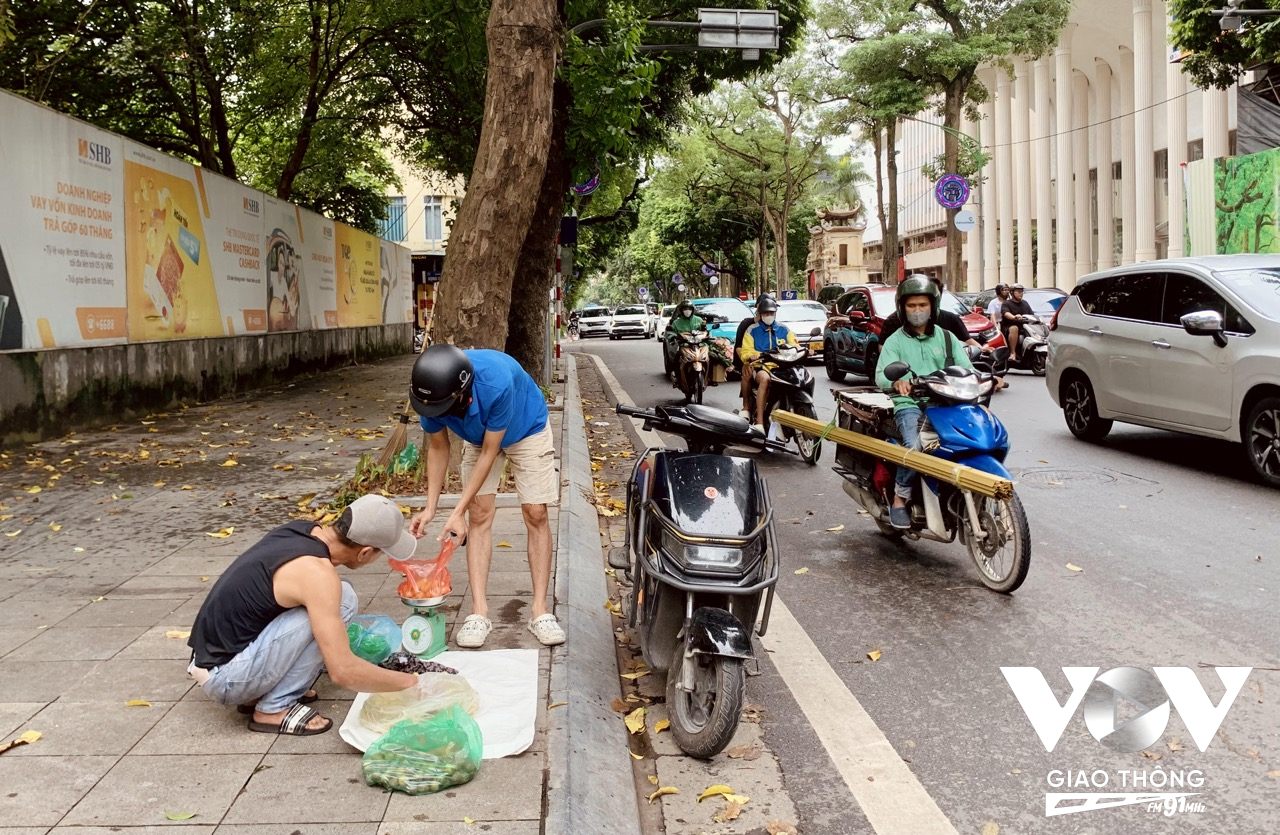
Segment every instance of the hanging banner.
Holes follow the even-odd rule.
[[[336,223],[320,215],[304,210],[299,210],[300,226],[299,250],[303,257],[304,269],[303,302],[310,313],[312,329],[334,328],[339,327],[337,309],[337,268]]]
[[[210,260],[217,300],[222,316],[226,336],[265,332],[268,328],[268,305],[263,238],[264,222],[263,213],[266,196],[237,182],[217,175],[203,174],[202,181],[208,198],[209,214],[204,218],[209,237]]]
[[[382,324],[382,295],[380,281],[380,250],[379,239],[372,235],[342,223],[335,223],[335,255],[337,267],[337,322],[339,327],[349,327]]]
[[[122,342],[126,337],[124,218],[122,191],[122,139],[0,90],[0,232],[0,350],[46,348]]]
[[[310,296],[306,291],[308,277],[314,275],[318,279],[323,270],[322,264],[308,266],[306,254],[303,249],[305,238],[302,219],[302,210],[292,204],[267,196],[264,203],[264,224],[265,236],[263,268],[264,283],[262,297],[266,310],[267,325],[271,332],[311,329],[313,325],[309,302]],[[332,265],[331,243],[327,262]]]
[[[381,256],[382,322],[386,324],[404,323],[413,321],[412,295],[412,277],[411,254],[408,249],[385,240],[380,240]]]
[[[201,171],[184,162],[133,143],[127,143],[124,164],[126,219],[125,232],[129,337],[131,341],[220,336],[225,334],[216,291],[205,222],[211,210]]]

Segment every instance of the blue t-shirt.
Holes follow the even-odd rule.
[[[548,411],[544,395],[533,378],[510,355],[494,350],[477,349],[465,351],[474,368],[475,378],[472,389],[472,401],[464,417],[448,415],[437,418],[419,418],[426,433],[433,434],[446,428],[467,442],[477,446],[482,445],[485,431],[505,431],[501,447],[507,448],[541,431],[548,424]]]

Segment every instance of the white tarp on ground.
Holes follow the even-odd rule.
[[[484,747],[483,759],[494,759],[521,753],[529,748],[534,738],[537,714],[538,650],[492,650],[488,651],[447,651],[430,660],[458,670],[479,694],[480,706],[475,718],[481,730]],[[363,727],[359,722],[360,712],[369,695],[361,692],[356,697],[348,714],[339,730],[342,739],[362,752],[378,738],[378,734]]]

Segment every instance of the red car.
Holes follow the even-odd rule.
[[[855,285],[836,300],[834,312],[828,320],[823,333],[823,356],[828,378],[839,382],[850,372],[869,377],[875,368],[880,349],[880,336],[885,320],[895,309],[896,287],[882,284]],[[983,344],[996,335],[997,330],[985,316],[975,313],[953,293],[944,291],[941,308],[960,315],[972,338]]]

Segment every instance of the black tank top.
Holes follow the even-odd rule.
[[[273,589],[274,574],[284,564],[305,555],[329,560],[330,553],[325,543],[309,533],[316,523],[304,520],[289,523],[273,530],[233,562],[214,585],[198,613],[188,644],[193,650],[197,667],[209,669],[225,664],[252,643],[269,623],[287,610],[276,602]]]

